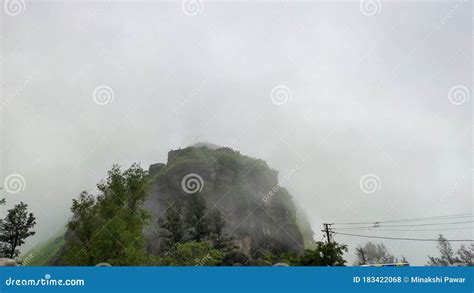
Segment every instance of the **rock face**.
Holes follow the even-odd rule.
[[[17,262],[15,260],[6,258],[0,258],[0,266],[17,266]]]
[[[182,204],[187,198],[198,195],[205,199],[207,210],[219,209],[223,215],[225,223],[224,230],[228,235],[232,236],[241,253],[251,257],[260,252],[268,251],[273,253],[300,252],[304,249],[305,239],[312,239],[312,229],[303,228],[306,235],[302,234],[297,222],[307,222],[303,215],[297,215],[297,209],[288,191],[278,185],[278,172],[269,168],[264,161],[247,157],[229,148],[210,148],[204,145],[169,151],[167,164],[155,164],[150,166],[149,173],[151,180],[150,193],[144,205],[151,213],[151,224],[145,233],[147,240],[147,251],[153,254],[157,254],[160,246],[160,241],[156,227],[158,218],[164,216],[166,210],[170,204]]]

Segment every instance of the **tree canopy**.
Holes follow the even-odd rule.
[[[459,249],[455,252],[450,243],[441,233],[438,238],[438,243],[437,247],[440,255],[437,257],[428,256],[429,260],[427,265],[432,266],[449,266],[458,264],[462,264],[468,266],[473,266],[474,256],[474,244],[472,244],[468,247],[461,245]]]
[[[82,191],[78,199],[74,199],[71,209],[73,215],[68,225],[68,231],[66,235],[66,240],[64,257],[66,264],[77,265],[94,265],[101,262],[106,262],[116,265],[137,265],[144,262],[145,256],[143,229],[148,222],[149,216],[142,206],[148,191],[147,173],[137,164],[133,164],[130,168],[122,172],[119,166],[115,165],[110,170],[106,179],[97,186],[100,193],[97,197]]]
[[[359,245],[356,249],[355,253],[357,258],[354,264],[358,266],[368,264],[380,264],[395,263],[400,261],[402,262],[406,262],[406,259],[402,256],[401,260],[400,260],[388,252],[388,250],[383,243],[375,244],[371,242],[369,242],[362,246]]]
[[[19,255],[18,247],[25,243],[25,239],[35,234],[35,232],[31,230],[36,224],[36,219],[32,213],[28,213],[28,207],[26,203],[21,202],[8,211],[5,219],[0,221],[0,254],[5,257],[12,259]],[[3,198],[0,203],[4,204],[5,202]]]

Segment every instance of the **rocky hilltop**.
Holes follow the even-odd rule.
[[[162,236],[160,222],[166,219],[169,208],[184,207],[197,200],[202,204],[198,208],[205,214],[204,218],[218,211],[220,216],[218,225],[233,249],[250,260],[245,265],[259,265],[260,257],[267,255],[281,255],[287,253],[299,253],[313,244],[313,232],[305,216],[295,205],[289,192],[278,184],[278,172],[270,168],[266,162],[243,155],[234,150],[204,143],[182,149],[169,151],[166,164],[162,163],[154,164],[149,167],[147,178],[149,191],[143,206],[151,216],[150,220],[144,231],[146,253],[152,256],[159,256],[166,241]],[[28,265],[64,265],[65,241],[74,236],[69,229],[61,232],[25,255],[35,255]],[[187,214],[183,212],[177,217],[188,218]],[[213,218],[209,217],[207,223],[213,225]]]
[[[161,163],[150,165],[149,174],[151,180],[150,193],[145,203],[145,208],[151,212],[151,224],[145,233],[147,238],[147,251],[152,254],[157,254],[160,249],[160,238],[155,224],[171,205],[183,205],[190,197],[198,196],[203,198],[208,211],[218,209],[223,216],[225,233],[231,236],[235,245],[240,252],[252,257],[258,253],[267,251],[273,253],[301,252],[306,244],[312,241],[312,231],[304,215],[298,212],[289,192],[278,184],[278,172],[270,168],[266,162],[243,155],[229,148],[223,148],[212,145],[201,144],[184,149],[169,151],[166,164]]]

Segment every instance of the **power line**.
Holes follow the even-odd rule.
[[[412,224],[396,225],[380,225],[381,222],[377,222],[373,223],[375,225],[373,226],[349,227],[335,228],[333,229],[342,230],[350,230],[370,228],[387,227],[394,227],[392,228],[399,227],[412,227],[429,226],[450,225],[459,224],[474,223],[474,221],[459,221],[455,222],[437,223]]]
[[[374,227],[368,227],[366,228],[350,228],[336,229],[336,231],[365,231],[369,230],[380,231],[409,232],[422,231],[443,231],[456,230],[473,229],[474,231],[474,227],[462,227],[448,228],[428,229],[386,229]]]
[[[380,236],[366,235],[354,234],[344,233],[334,232],[334,234],[342,235],[359,237],[368,238],[383,239],[396,240],[400,240],[419,241],[439,241],[439,239],[432,239],[418,238],[414,238],[394,237],[384,237]],[[462,240],[457,239],[453,240],[447,240],[445,241],[454,242],[470,242],[474,241],[474,240],[471,239],[467,240]]]
[[[461,218],[470,217],[474,217],[474,213],[465,213],[461,214],[448,215],[438,216],[426,217],[410,218],[394,220],[377,221],[365,222],[346,222],[334,223],[334,225],[354,225],[367,224],[382,223],[386,223],[407,222],[427,221],[436,220],[443,220]]]

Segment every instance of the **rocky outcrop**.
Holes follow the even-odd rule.
[[[146,230],[147,242],[147,251],[153,254],[157,254],[160,246],[160,240],[156,226],[159,217],[163,216],[167,208],[172,204],[180,205],[190,197],[198,195],[205,199],[207,210],[219,209],[224,217],[225,223],[225,232],[233,238],[241,253],[251,257],[260,252],[268,251],[273,253],[300,252],[304,249],[305,239],[312,239],[312,231],[306,227],[303,232],[308,235],[303,235],[297,223],[297,217],[301,218],[305,215],[297,214],[297,210],[290,194],[278,184],[278,172],[268,167],[266,162],[243,155],[229,148],[210,148],[206,146],[199,146],[169,151],[167,163],[150,165],[149,174],[151,179],[150,194],[145,203],[145,208],[151,212],[151,226]]]
[[[17,266],[17,262],[15,260],[6,258],[0,258],[0,266]]]
[[[150,223],[145,231],[147,252],[153,255],[159,255],[161,237],[159,237],[157,223],[171,204],[184,207],[186,202],[194,196],[199,196],[204,200],[207,212],[217,209],[221,212],[225,223],[223,232],[232,237],[237,250],[231,252],[229,260],[224,260],[224,264],[229,266],[248,265],[256,266],[272,264],[266,260],[258,258],[259,253],[269,252],[273,254],[292,252],[298,253],[313,244],[313,232],[305,215],[297,210],[291,196],[287,190],[279,185],[278,172],[270,168],[265,161],[245,156],[234,150],[206,144],[169,151],[167,162],[154,164],[149,167],[149,175],[150,180],[149,193],[144,205],[151,215]],[[64,247],[65,240],[75,236],[68,230],[59,233],[32,252],[36,257],[27,265],[63,265]],[[0,265],[15,265],[14,261],[2,259]]]

